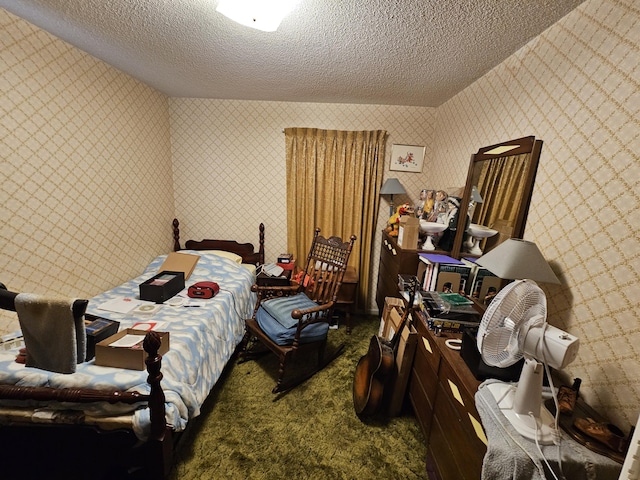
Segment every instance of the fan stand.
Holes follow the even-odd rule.
[[[552,445],[557,436],[554,417],[542,404],[542,382],[544,370],[543,364],[531,358],[526,358],[517,387],[511,384],[502,382],[491,383],[486,386],[494,397],[499,408],[519,434],[531,441],[536,441],[542,445]]]

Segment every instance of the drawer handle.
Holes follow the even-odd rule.
[[[433,354],[433,351],[429,341],[424,336],[422,339],[426,350],[430,353]]]
[[[487,439],[484,431],[480,422],[471,414],[467,412],[470,419],[472,425],[477,436],[485,445],[486,446],[488,446],[488,439]]]
[[[464,407],[465,405],[459,390],[456,384],[454,383],[449,379],[447,379],[449,384],[450,389],[455,399]]]

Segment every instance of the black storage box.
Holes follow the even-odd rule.
[[[117,333],[119,328],[119,322],[87,314],[85,316],[86,346],[86,352],[85,361],[88,361],[94,358],[95,354],[95,345],[99,342]]]
[[[476,337],[477,329],[465,329],[463,332],[461,349],[460,352],[461,356],[475,377],[477,379],[482,381],[487,379],[492,378],[507,382],[515,382],[519,380],[520,374],[524,363],[524,359],[520,360],[513,365],[503,368],[487,365],[482,359],[480,352],[478,351]]]
[[[184,272],[168,271],[163,271],[143,283],[139,287],[141,300],[150,301],[157,303],[162,303],[175,295],[185,288],[185,276]]]

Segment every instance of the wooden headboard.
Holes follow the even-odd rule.
[[[257,265],[264,264],[264,232],[265,228],[263,223],[259,224],[259,247],[256,253],[253,243],[241,243],[231,240],[224,240],[204,239],[200,241],[192,240],[185,241],[185,249],[198,250],[222,250],[234,253],[241,256],[244,263]],[[180,242],[179,221],[174,218],[173,223],[174,251],[181,250]]]

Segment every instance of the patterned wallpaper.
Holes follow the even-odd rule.
[[[181,224],[181,239],[211,237],[230,238],[257,243],[259,222],[265,223],[266,261],[274,261],[278,254],[286,251],[286,192],[284,127],[309,127],[344,130],[365,130],[382,129],[388,131],[387,165],[392,143],[431,146],[436,110],[431,108],[371,105],[312,104],[306,103],[242,101],[172,98],[170,102],[171,132],[174,168],[176,212]],[[427,148],[422,174],[385,170],[385,177],[398,177],[408,194],[394,196],[394,203],[416,202],[422,188],[430,187],[432,158]],[[380,242],[376,241],[373,256],[374,268],[369,309],[377,309],[374,302]],[[375,232],[381,232],[388,220],[389,205],[384,198]]]
[[[640,14],[634,2],[589,0],[471,86],[437,109],[366,105],[307,104],[167,98],[0,10],[2,45],[0,60],[12,69],[2,68],[0,81],[11,89],[1,97],[0,146],[9,145],[10,177],[2,167],[3,226],[0,249],[11,287],[68,292],[71,288],[87,296],[138,273],[151,256],[168,249],[165,227],[174,214],[181,220],[182,238],[221,237],[256,242],[258,222],[266,223],[268,261],[286,248],[286,224],[283,127],[296,126],[338,129],[384,129],[390,132],[388,147],[395,143],[426,145],[426,158],[422,173],[385,172],[385,176],[398,176],[409,196],[394,200],[415,202],[420,188],[454,187],[464,182],[470,157],[479,147],[530,134],[544,141],[525,237],[536,242],[562,281],[562,286],[542,285],[549,298],[550,322],[581,337],[579,358],[565,370],[568,378],[582,377],[584,397],[626,430],[636,421],[640,399],[638,347],[640,343],[638,252],[639,106],[639,62]],[[382,230],[388,213],[388,203],[382,201],[377,230]],[[63,134],[53,137],[48,133],[57,118]],[[64,266],[79,255],[73,269]]]
[[[167,97],[39,29],[0,9],[0,225],[0,262],[3,266],[0,281],[13,291],[28,291],[86,298],[116,285],[140,273],[150,260],[171,248],[170,222],[174,211]],[[17,330],[16,315],[0,311],[0,333]]]
[[[640,265],[639,214],[640,145],[640,12],[637,1],[587,1],[456,97],[438,108],[433,150],[436,171],[444,171],[464,154],[477,151],[478,147],[532,134],[544,142],[524,238],[535,241],[561,280],[562,285],[541,285],[548,295],[549,322],[578,336],[581,342],[578,358],[564,370],[568,379],[582,377],[582,392],[589,403],[607,412],[615,422],[625,429],[636,422],[640,403]]]

